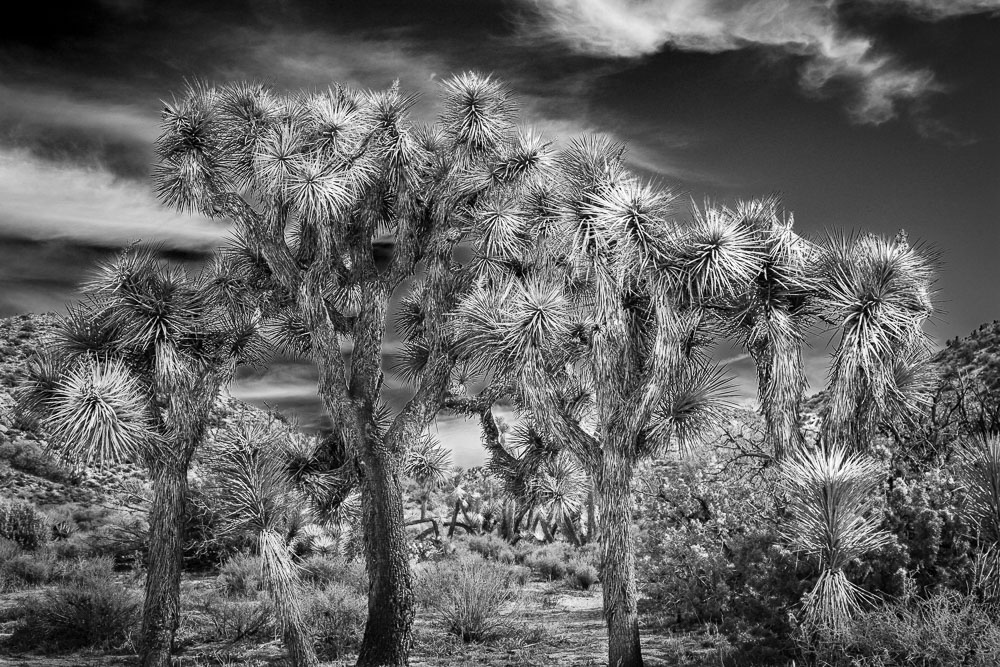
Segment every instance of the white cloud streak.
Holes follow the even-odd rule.
[[[0,230],[7,234],[34,240],[68,239],[102,245],[120,245],[136,239],[149,243],[161,243],[171,249],[204,250],[217,246],[225,235],[227,229],[202,217],[177,214],[166,210],[157,203],[149,186],[117,178],[99,166],[88,167],[70,163],[55,163],[39,159],[23,149],[0,149]]]
[[[941,90],[931,71],[905,66],[898,58],[879,49],[872,38],[850,32],[838,23],[836,2],[824,0],[656,0],[527,0],[536,9],[539,19],[524,26],[526,33],[563,42],[579,53],[633,59],[658,52],[667,47],[685,51],[716,53],[758,47],[805,59],[799,82],[807,92],[821,94],[831,82],[850,82],[855,92],[847,108],[853,120],[865,124],[880,124],[897,116],[900,102],[910,101]],[[888,0],[883,8],[895,7],[930,19],[996,9],[997,0]]]

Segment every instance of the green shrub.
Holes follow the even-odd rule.
[[[123,646],[137,627],[141,607],[140,595],[112,580],[103,579],[75,582],[31,596],[24,603],[23,612],[9,640],[11,646],[22,649],[71,650],[82,648],[97,648],[108,649]]]
[[[0,536],[17,543],[27,549],[35,549],[47,542],[50,535],[50,528],[44,515],[32,504],[27,502],[0,500]]]
[[[471,536],[466,541],[469,551],[476,553],[487,559],[495,560],[499,560],[502,552],[510,551],[511,557],[511,562],[513,562],[513,552],[510,548],[507,542],[492,534]]]
[[[582,590],[588,590],[595,584],[599,582],[599,577],[597,569],[590,564],[578,561],[576,561],[570,564],[571,573],[567,574],[567,579],[572,587]]]
[[[304,619],[314,636],[319,657],[324,660],[335,660],[357,649],[360,645],[367,617],[367,598],[350,586],[332,581],[323,590],[315,590],[303,600],[303,613]]]
[[[430,610],[432,615],[446,631],[459,637],[465,642],[489,640],[509,632],[517,596],[510,567],[475,556],[430,564],[421,574],[418,581],[418,597]]]
[[[13,541],[3,537],[0,537],[0,564],[14,557],[22,554],[23,550],[20,545]]]
[[[0,459],[9,461],[12,468],[42,478],[61,483],[68,483],[74,481],[74,474],[72,468],[47,452],[41,444],[32,440],[20,439],[15,441],[7,442],[0,444]]]
[[[204,614],[213,631],[214,638],[221,641],[234,642],[244,639],[261,637],[273,634],[273,612],[264,600],[253,598],[231,598],[215,593],[206,597],[199,611]]]
[[[9,591],[18,590],[48,584],[55,577],[55,561],[52,555],[45,552],[17,555],[0,563],[0,590]]]
[[[789,613],[816,579],[807,562],[783,546],[776,529],[781,517],[777,504],[772,469],[745,463],[723,463],[711,458],[680,463],[664,464],[649,473],[644,483],[659,492],[641,495],[636,514],[638,531],[637,560],[645,616],[669,627],[694,628],[714,624],[751,664],[786,664],[794,654]]]
[[[364,564],[356,560],[348,560],[342,557],[314,556],[303,561],[300,567],[299,575],[301,580],[318,588],[323,589],[333,584],[343,585],[360,595],[367,596],[368,592],[368,579]]]
[[[952,590],[923,599],[911,598],[859,615],[853,622],[850,634],[838,651],[842,653],[838,664],[872,667],[886,667],[898,665],[919,665],[923,667],[948,667],[953,665],[990,666],[1000,664],[1000,627],[984,608],[971,599]],[[839,659],[823,656],[836,665]]]
[[[217,590],[229,597],[255,597],[259,591],[263,590],[263,583],[261,579],[261,563],[258,557],[243,554],[239,554],[225,562],[221,567],[215,583]]]

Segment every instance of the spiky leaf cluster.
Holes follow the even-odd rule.
[[[66,458],[81,465],[115,463],[123,461],[163,461],[172,456],[173,439],[187,422],[210,407],[221,383],[231,376],[236,364],[257,362],[268,353],[252,313],[226,308],[205,289],[217,276],[212,271],[196,277],[157,258],[154,250],[132,247],[100,266],[85,288],[85,297],[60,319],[52,335],[29,363],[27,380],[19,392],[20,407],[48,429],[54,447]]]

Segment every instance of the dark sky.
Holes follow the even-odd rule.
[[[520,95],[523,121],[558,140],[589,132],[607,133],[630,143],[630,163],[642,175],[687,193],[694,200],[724,200],[779,192],[803,234],[864,229],[891,234],[901,227],[943,253],[939,285],[942,312],[930,331],[941,342],[1000,316],[1000,0],[504,0],[317,2],[194,2],[106,0],[65,3],[19,3],[19,15],[0,24],[0,314],[60,308],[73,297],[73,287],[93,262],[133,238],[162,243],[178,258],[195,259],[219,243],[227,231],[215,223],[159,209],[148,181],[160,104],[189,79],[258,79],[287,89],[324,87],[336,81],[375,89],[399,78],[403,88],[424,93],[417,114],[431,118],[438,79],[469,68],[497,73]],[[291,365],[239,389],[248,396],[289,405],[313,401],[309,377]],[[823,350],[815,350],[815,378],[821,377]]]

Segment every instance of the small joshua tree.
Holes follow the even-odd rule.
[[[244,417],[233,429],[221,435],[211,458],[210,467],[221,488],[219,509],[224,517],[224,529],[249,533],[255,539],[261,566],[261,579],[275,611],[281,633],[293,667],[310,667],[318,664],[310,630],[305,621],[299,603],[301,592],[297,566],[293,559],[294,530],[301,525],[303,513],[314,512],[307,495],[298,490],[294,470],[290,436],[276,425],[263,420]]]
[[[19,397],[22,408],[41,422],[60,454],[77,465],[102,465],[131,460],[149,469],[153,496],[149,519],[149,566],[146,580],[140,650],[142,666],[169,666],[172,641],[179,621],[179,594],[188,470],[194,453],[203,442],[211,413],[221,387],[230,382],[237,364],[258,361],[266,350],[253,313],[228,309],[216,296],[215,286],[227,277],[211,273],[195,276],[157,259],[151,251],[131,248],[101,268],[96,278],[85,286],[86,297],[65,316],[29,366],[28,377]]]
[[[429,437],[424,437],[409,450],[404,465],[404,473],[413,478],[420,487],[421,515],[421,521],[426,519],[427,503],[431,493],[446,482],[451,466],[451,452],[443,447],[436,439]]]

